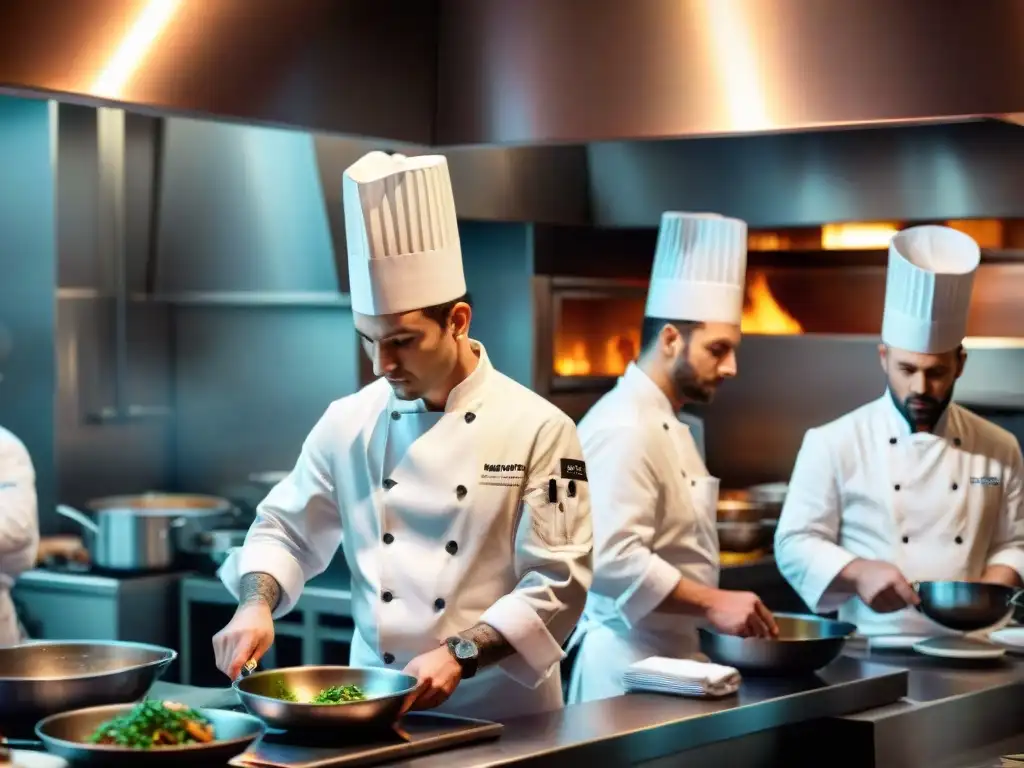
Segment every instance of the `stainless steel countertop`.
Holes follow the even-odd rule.
[[[502,737],[496,741],[427,755],[388,765],[401,765],[413,768],[463,768],[504,765],[564,765],[566,759],[595,761],[602,766],[623,765],[657,758],[760,731],[799,722],[878,707],[898,700],[907,693],[907,671],[842,657],[815,676],[801,679],[746,678],[738,695],[718,700],[689,699],[662,695],[636,694],[573,706],[555,712],[507,720]],[[224,696],[220,689],[198,689],[157,683],[151,695],[185,697],[196,706],[208,702],[219,705]]]

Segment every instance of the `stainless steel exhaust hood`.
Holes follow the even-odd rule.
[[[442,147],[462,145],[537,145],[818,130],[837,127],[959,121],[1024,112],[1024,80],[1013,75],[1024,67],[1024,5],[1016,0],[658,0],[307,0],[300,3],[239,0],[109,0],[97,4],[59,0],[5,0],[0,28],[0,88],[95,103],[119,103],[160,114],[191,114]]]

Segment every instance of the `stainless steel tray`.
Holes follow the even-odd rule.
[[[342,741],[334,734],[302,733],[270,730],[248,752],[233,759],[231,765],[244,767],[261,766],[267,768],[323,768],[339,766],[370,766],[464,745],[498,738],[504,727],[497,723],[438,714],[414,713],[401,719],[398,730],[375,735],[361,735],[358,740]]]

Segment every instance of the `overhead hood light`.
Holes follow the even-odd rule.
[[[892,238],[901,228],[897,223],[886,222],[884,223],[845,223],[827,224],[821,227],[821,246],[823,250],[850,250],[887,249]]]
[[[168,26],[181,5],[181,0],[149,0],[133,25],[130,27],[101,73],[92,86],[92,93],[103,98],[117,99],[122,98],[124,89]]]

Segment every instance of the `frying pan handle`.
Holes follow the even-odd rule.
[[[255,671],[258,666],[258,661],[254,658],[250,658],[241,669],[239,675],[238,679],[242,679],[249,676],[251,673]]]
[[[921,586],[919,581],[914,581],[910,585],[914,592],[920,597],[920,586]],[[914,607],[918,612],[924,612],[919,601]]]
[[[1009,597],[1008,602],[1008,606],[1013,607],[1021,607],[1024,603],[1020,602],[1021,598],[1024,597],[1024,589],[1020,590],[1016,590],[1013,595]]]

